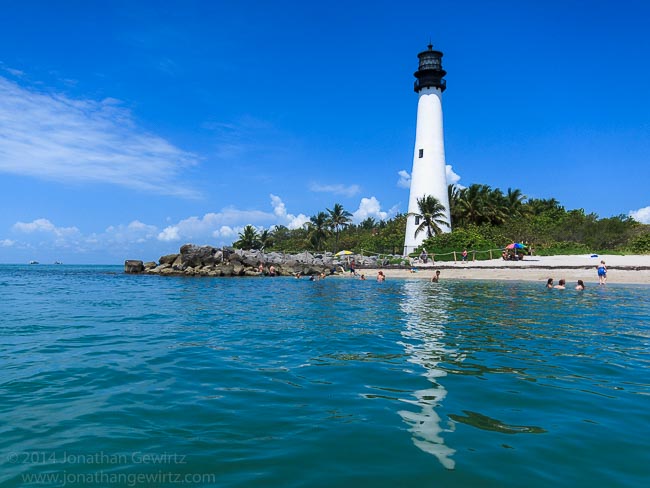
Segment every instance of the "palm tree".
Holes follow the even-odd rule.
[[[352,214],[344,209],[341,204],[336,203],[332,209],[326,209],[329,214],[329,226],[335,231],[336,235],[336,252],[338,250],[339,231],[347,226],[351,221]]]
[[[564,212],[564,208],[559,201],[554,198],[549,199],[529,199],[526,205],[534,215],[551,214],[556,214]]]
[[[460,206],[460,202],[463,189],[451,183],[448,187],[448,198],[450,209],[450,216],[453,223],[457,225],[462,223],[462,216]]]
[[[376,220],[372,217],[368,217],[359,224],[359,228],[366,230],[370,230],[374,229],[377,225],[377,224]]]
[[[267,229],[264,229],[259,235],[259,240],[260,248],[263,249],[271,248],[272,247],[274,243],[274,239],[273,232]]]
[[[408,216],[412,216],[419,217],[421,221],[415,232],[415,238],[421,232],[426,230],[428,238],[442,233],[442,226],[448,226],[449,224],[446,219],[446,208],[442,205],[438,199],[431,195],[426,195],[417,199],[418,213],[409,213]]]
[[[485,214],[489,222],[493,225],[502,225],[508,220],[508,210],[506,198],[501,190],[497,188],[493,190],[489,187],[489,191],[486,192],[485,199]]]
[[[488,220],[486,213],[487,208],[487,196],[491,189],[488,185],[473,184],[468,187],[461,190],[459,195],[458,206],[458,211],[465,223],[478,225]]]
[[[243,232],[239,233],[239,240],[233,244],[234,246],[244,250],[258,249],[260,247],[259,236],[257,231],[252,225],[248,225],[244,227]]]
[[[507,193],[505,196],[505,202],[508,212],[511,217],[518,217],[523,215],[525,208],[523,204],[527,197],[522,193],[520,189],[514,189],[508,188]]]
[[[329,222],[328,215],[322,211],[310,218],[310,222],[307,223],[310,241],[317,251],[321,250],[323,241],[329,236]]]

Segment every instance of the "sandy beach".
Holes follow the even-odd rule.
[[[407,278],[430,279],[437,269],[441,271],[440,279],[495,280],[514,280],[544,282],[549,278],[553,278],[557,284],[558,279],[565,279],[568,285],[572,285],[579,279],[584,280],[587,285],[598,284],[597,267],[601,260],[605,260],[608,271],[606,283],[617,284],[650,284],[650,255],[600,255],[596,258],[589,255],[564,255],[560,256],[527,256],[523,261],[513,262],[496,259],[483,261],[451,262],[437,262],[417,265],[415,273],[407,269],[398,269],[382,268],[387,278]],[[363,269],[358,272],[363,272],[368,279],[375,279],[378,269]]]

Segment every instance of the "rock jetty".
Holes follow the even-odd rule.
[[[158,262],[145,262],[138,260],[125,260],[124,273],[187,276],[231,277],[236,276],[258,276],[275,274],[279,276],[304,275],[333,274],[347,269],[347,265],[353,258],[358,268],[374,268],[382,265],[375,256],[351,255],[339,258],[332,253],[318,253],[314,254],[307,252],[292,254],[277,252],[266,253],[258,250],[238,250],[231,247],[217,248],[210,246],[199,246],[185,243],[180,249],[179,253],[162,256]]]

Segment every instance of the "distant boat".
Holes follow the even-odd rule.
[[[56,261],[52,264],[59,265],[63,264],[63,263],[59,261]]]
[[[39,262],[34,260],[33,260],[28,263],[31,265],[39,264]]]

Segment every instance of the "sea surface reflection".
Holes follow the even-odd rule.
[[[436,407],[440,406],[448,393],[441,379],[447,376],[447,372],[438,366],[446,357],[454,355],[456,350],[446,349],[443,339],[448,318],[449,303],[453,298],[445,286],[421,281],[408,281],[403,284],[404,297],[400,304],[400,308],[404,315],[405,328],[401,331],[404,340],[399,342],[408,355],[407,361],[424,369],[423,375],[430,383],[431,387],[413,392],[414,399],[400,399],[404,402],[418,407],[421,411],[401,410],[397,413],[409,424],[413,442],[418,448],[435,456],[445,468],[454,469],[455,463],[452,457],[456,450],[447,446],[442,433],[454,431],[454,423],[450,421],[444,422],[436,411]]]

